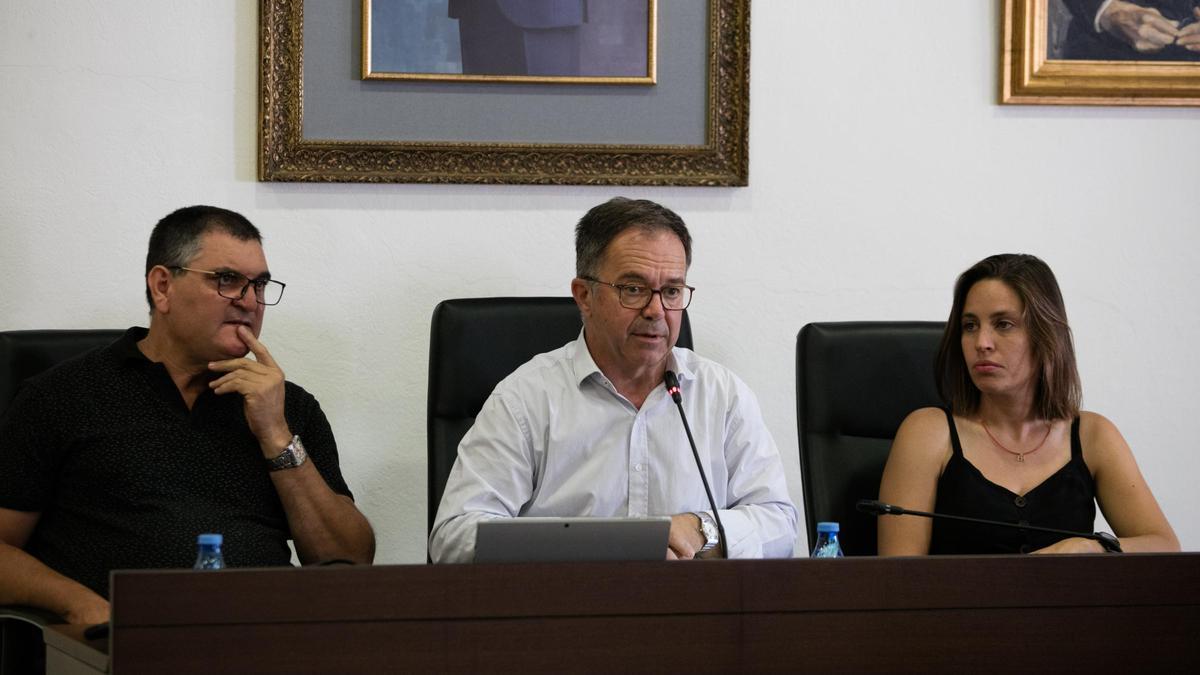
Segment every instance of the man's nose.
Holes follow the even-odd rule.
[[[252,311],[256,309],[257,301],[257,296],[254,284],[248,284],[244,289],[240,298],[233,300],[234,304],[248,311]]]
[[[642,311],[643,316],[647,318],[658,318],[666,314],[666,310],[661,290],[652,290],[650,300]]]

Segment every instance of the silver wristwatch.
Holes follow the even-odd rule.
[[[294,435],[288,446],[277,456],[271,459],[267,460],[269,469],[272,472],[301,466],[307,461],[308,456],[302,443],[298,435]]]
[[[705,537],[706,541],[703,547],[696,553],[699,555],[707,552],[717,547],[719,543],[719,532],[714,520],[707,512],[693,512],[699,518],[701,534]]]

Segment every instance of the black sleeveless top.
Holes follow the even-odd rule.
[[[1018,495],[990,481],[965,458],[952,414],[946,409],[953,453],[937,484],[936,512],[1082,532],[1093,532],[1095,516],[1095,484],[1083,459],[1078,416],[1071,426],[1071,457],[1066,465],[1024,495]],[[1050,545],[1068,537],[1061,535],[942,519],[934,519],[930,554],[1002,554],[1027,553]]]

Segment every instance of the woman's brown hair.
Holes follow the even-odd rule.
[[[962,350],[962,315],[967,294],[976,283],[988,279],[1001,280],[1020,297],[1034,361],[1038,364],[1034,398],[1034,411],[1041,419],[1072,419],[1078,415],[1081,397],[1081,387],[1076,364],[1072,337],[1061,292],[1054,275],[1046,263],[1034,256],[1025,254],[998,254],[978,262],[959,276],[954,287],[953,303],[937,356],[936,373],[939,393],[957,415],[972,415],[978,410],[981,394],[970,377]]]

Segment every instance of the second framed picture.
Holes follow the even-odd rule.
[[[1001,102],[1009,104],[1061,104],[1187,106],[1200,105],[1200,0],[1003,0]]]

